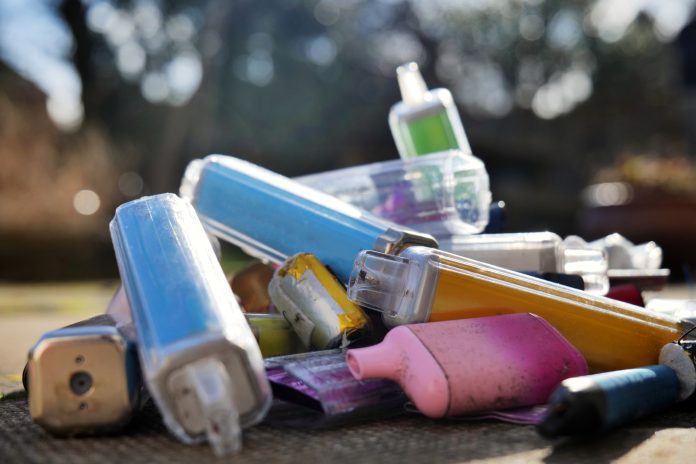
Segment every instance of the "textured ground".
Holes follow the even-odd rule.
[[[680,411],[674,410],[645,419],[619,431],[591,440],[551,442],[541,439],[532,427],[485,422],[475,423],[450,420],[435,421],[413,416],[409,416],[317,431],[290,430],[261,425],[247,431],[243,453],[228,460],[238,463],[300,462],[305,463],[448,463],[469,461],[502,463],[515,462],[615,462],[627,463],[658,462],[691,462],[696,454],[696,411]],[[207,446],[190,447],[179,444],[164,429],[154,408],[148,407],[123,434],[107,437],[72,439],[54,439],[30,421],[25,395],[16,392],[20,387],[16,374],[23,364],[26,350],[42,332],[102,312],[116,286],[112,282],[75,286],[0,286],[0,396],[5,395],[0,401],[0,463],[26,462],[57,463],[107,463],[111,462],[148,463],[206,462],[214,459]]]

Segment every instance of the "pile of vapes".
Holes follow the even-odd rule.
[[[238,158],[214,154],[191,162],[184,174],[179,194],[160,194],[125,203],[116,210],[110,229],[122,283],[104,315],[45,334],[31,349],[24,378],[33,420],[55,435],[117,433],[152,399],[170,432],[184,443],[208,442],[218,456],[241,451],[243,430],[261,422],[290,427],[325,427],[404,414],[535,424],[545,437],[599,433],[691,397],[696,387],[696,377],[689,334],[695,312],[689,301],[661,300],[644,304],[642,290],[665,284],[669,271],[661,268],[662,250],[653,242],[635,245],[617,233],[589,243],[576,236],[563,238],[551,232],[501,233],[505,204],[492,201],[485,164],[473,155],[451,94],[447,89],[428,90],[414,62],[396,69],[403,100],[394,105],[388,119],[401,158],[291,179]],[[237,246],[257,260],[230,277],[222,272],[219,239]]]

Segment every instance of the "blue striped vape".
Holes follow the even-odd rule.
[[[173,194],[162,194],[129,202],[119,207],[110,226],[120,272],[130,305],[138,340],[138,348],[145,381],[171,432],[184,442],[195,443],[207,439],[218,456],[241,449],[241,428],[261,421],[270,405],[271,395],[260,351],[229,286],[204,230],[191,206]]]
[[[302,185],[288,178],[237,158],[219,155],[211,155],[202,160],[195,160],[189,164],[181,184],[181,196],[192,203],[205,226],[214,234],[241,247],[251,255],[279,263],[283,262],[290,256],[300,252],[312,253],[344,283],[348,282],[354,259],[358,252],[368,249],[394,254],[411,245],[438,246],[432,237],[386,221],[328,195]]]

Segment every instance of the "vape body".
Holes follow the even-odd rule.
[[[219,456],[241,448],[241,428],[260,422],[271,402],[270,388],[265,376],[262,357],[253,335],[236,301],[204,230],[191,206],[173,194],[163,194],[132,201],[119,207],[111,224],[111,231],[122,280],[127,294],[138,339],[138,347],[144,378],[169,430],[187,444],[207,440]]]
[[[298,182],[329,194],[383,218],[438,237],[453,234],[471,234],[481,232],[487,224],[491,197],[488,175],[483,164],[479,159],[457,150],[452,150],[411,159],[400,159],[341,169],[295,178]]]
[[[136,349],[131,333],[125,326],[119,330],[114,319],[107,315],[101,315],[79,324],[46,333],[30,350],[26,369],[25,384],[28,393],[30,413],[34,421],[55,435],[67,436],[111,432],[117,430],[127,423],[140,407],[146,396],[143,389]]]
[[[428,90],[416,63],[408,63],[397,68],[397,77],[403,101],[397,103],[391,108],[389,116],[389,124],[401,158],[405,159],[450,149],[459,149],[467,153],[471,153],[471,149],[467,138],[457,109],[451,94],[448,90],[443,88]]]
[[[299,252],[312,253],[338,277],[341,282],[347,282],[355,255],[361,250],[370,249],[393,253],[413,244],[438,246],[433,238],[385,221],[353,206],[273,172],[239,159],[227,156],[211,155],[202,160],[194,160],[186,170],[181,188],[181,195],[192,203],[204,225],[214,234],[241,247],[251,255],[278,263]]]
[[[462,256],[516,271],[551,272],[580,275],[585,283],[585,291],[603,296],[609,289],[609,281],[607,275],[607,256],[601,248],[578,244],[566,244],[558,235],[551,232],[529,232],[527,233],[516,233],[465,235],[459,234],[439,239],[440,249]]]
[[[585,357],[591,370],[612,370],[656,364],[661,346],[678,338],[691,324],[647,311],[642,308],[552,283],[484,263],[437,250],[421,247],[410,247],[398,256],[390,256],[370,251],[363,252],[358,256],[348,289],[349,298],[361,305],[382,311],[385,324],[392,326],[421,322],[448,320],[521,312],[529,312],[539,315],[559,330]]]
[[[528,406],[544,403],[556,386],[567,377],[587,374],[587,365],[581,354],[544,320],[532,314],[511,314],[500,316],[467,319],[400,326],[391,330],[380,344],[368,347],[348,350],[346,357],[348,365],[356,378],[361,380],[379,378],[397,381],[422,414],[435,418]]]
[[[344,346],[369,334],[370,330],[368,317],[362,309],[348,299],[344,288],[320,261],[311,254],[301,253],[292,257],[276,271],[269,287],[269,293],[276,309],[284,316],[294,329],[305,348],[322,350]]]

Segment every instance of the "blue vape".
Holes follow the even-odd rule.
[[[210,155],[204,159],[191,161],[185,173],[180,191],[182,197],[190,201],[204,224],[214,235],[238,245],[251,255],[278,263],[299,252],[312,253],[344,283],[348,282],[354,259],[360,251],[368,249],[395,254],[409,245],[438,246],[434,238],[386,221],[335,198],[256,165],[230,156]]]
[[[672,367],[660,364],[646,367],[630,369],[572,378],[564,380],[550,397],[548,413],[544,420],[538,427],[539,432],[546,437],[593,434],[609,430],[654,412],[660,411],[677,402],[680,396],[680,382],[677,374]]]
[[[241,428],[260,422],[270,405],[271,395],[259,348],[236,301],[204,230],[193,209],[188,203],[172,194],[162,194],[129,202],[119,207],[110,226],[120,272],[129,302],[138,340],[138,349],[145,381],[170,431],[183,442],[194,443],[207,439],[218,456],[241,449]]]

